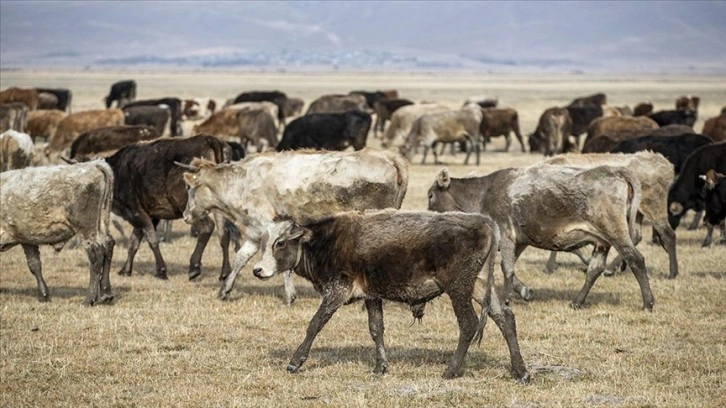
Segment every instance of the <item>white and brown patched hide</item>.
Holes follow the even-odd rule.
[[[30,136],[24,133],[18,132],[14,130],[8,130],[0,134],[0,172],[16,169],[21,169],[30,166],[33,162],[35,154],[35,148],[32,140]]]

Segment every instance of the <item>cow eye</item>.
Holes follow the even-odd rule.
[[[274,243],[274,249],[278,249],[277,250],[284,248],[286,244],[286,241],[282,240],[279,240]]]

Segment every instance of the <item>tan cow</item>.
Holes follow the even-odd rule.
[[[120,109],[102,109],[98,110],[89,110],[71,114],[62,119],[59,123],[55,134],[50,140],[48,145],[45,149],[45,155],[54,161],[54,156],[60,153],[71,145],[74,139],[82,133],[98,128],[110,126],[119,126],[124,124],[124,112]]]
[[[12,87],[0,92],[0,104],[16,102],[24,103],[30,111],[37,109],[38,103],[38,92],[34,89],[25,89],[16,87]]]
[[[369,149],[354,152],[289,151],[278,153],[263,153],[251,156],[239,162],[218,165],[198,160],[186,167],[193,172],[185,173],[184,178],[189,187],[187,205],[184,215],[185,222],[192,223],[205,218],[210,211],[216,211],[234,223],[242,235],[242,246],[236,255],[233,266],[219,292],[219,298],[228,298],[238,274],[252,256],[258,252],[265,229],[277,216],[286,215],[298,222],[314,217],[318,217],[345,210],[400,208],[408,183],[408,165],[405,159],[394,152]],[[295,299],[295,290],[288,272],[285,282],[285,302],[290,305]],[[231,269],[227,263],[223,268]]]
[[[381,143],[384,148],[398,148],[404,145],[407,137],[411,130],[414,121],[424,114],[452,110],[444,105],[433,103],[421,103],[399,107],[391,116],[389,125],[385,132]]]
[[[63,111],[57,110],[36,110],[28,113],[28,120],[27,133],[32,137],[34,141],[39,137],[43,138],[48,141],[53,138],[57,130],[59,124],[67,114]]]

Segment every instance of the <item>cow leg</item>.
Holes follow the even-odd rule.
[[[374,342],[376,350],[376,364],[373,372],[376,374],[386,374],[388,362],[386,355],[383,334],[384,336],[384,323],[382,305],[382,299],[366,299],[365,304],[367,309],[368,317],[369,332]]]
[[[516,245],[508,239],[503,239],[500,245],[502,258],[501,265],[505,278],[504,289],[504,295],[505,303],[509,303],[511,297],[511,293],[514,288],[521,298],[527,301],[531,299],[531,290],[517,278],[514,272],[514,265],[518,257],[527,246],[525,245]]]
[[[258,243],[248,240],[246,240],[240,249],[236,254],[234,264],[231,272],[221,286],[218,295],[221,300],[227,300],[238,274],[248,261],[259,249]]]
[[[514,130],[515,135],[519,142],[521,147],[521,151],[526,153],[526,149],[523,142],[523,138],[522,135],[519,130],[519,127],[516,127]]]
[[[222,255],[222,265],[219,280],[224,281],[231,272],[231,267],[229,259],[229,246],[231,238],[231,233],[226,227],[226,219],[216,214],[214,216],[216,228],[219,238]]]
[[[557,251],[550,251],[550,254],[544,270],[545,274],[553,274],[556,270],[558,266],[556,259],[557,257]]]
[[[645,263],[643,255],[633,246],[626,246],[621,248],[617,248],[620,254],[623,256],[633,272],[637,280],[640,287],[643,300],[643,310],[652,311],[654,300],[650,287]]]
[[[687,228],[687,230],[694,230],[698,229],[701,220],[703,219],[704,211],[697,211],[693,218],[692,222],[691,223]]]
[[[37,245],[22,244],[22,245],[30,272],[35,276],[38,288],[38,299],[42,302],[50,301],[49,290],[42,276],[42,265],[41,263],[39,249]]]
[[[674,230],[666,223],[653,223],[653,230],[658,237],[661,247],[667,252],[669,259],[669,279],[674,279],[678,274],[678,264],[676,250],[676,235]]]
[[[478,321],[476,313],[472,305],[471,300],[472,293],[467,293],[463,290],[458,290],[451,292],[446,292],[450,297],[459,328],[459,339],[457,347],[447,368],[443,375],[444,378],[449,379],[457,377],[461,375],[463,362],[469,347],[477,331]],[[471,287],[470,285],[461,285]]]
[[[89,261],[89,286],[87,295],[82,304],[85,306],[92,306],[99,300],[101,288],[101,278],[104,265],[105,255],[106,250],[103,244],[92,243],[86,247],[86,251]]]
[[[609,247],[596,243],[586,275],[585,283],[571,304],[572,308],[577,309],[582,307],[591,288],[605,268],[606,257],[609,249]]]
[[[338,308],[340,308],[350,298],[347,296],[348,288],[341,284],[336,290],[329,289],[325,291],[321,304],[319,308],[309,323],[306,333],[306,337],[296,350],[291,359],[287,367],[287,371],[291,373],[296,373],[308,357],[310,349],[315,338],[320,331],[329,320]]]
[[[509,151],[511,144],[511,136],[510,132],[507,132],[504,137],[505,137],[505,147],[504,152],[509,152]]]
[[[156,272],[154,276],[155,278],[164,280],[168,279],[167,273],[167,269],[159,248],[159,239],[154,225],[150,224],[143,229],[144,235],[154,255],[155,261]]]
[[[189,280],[193,280],[201,274],[202,265],[201,261],[204,250],[214,230],[215,225],[212,219],[208,217],[206,217],[195,223],[198,231],[197,243],[190,259],[190,264],[188,276],[189,276]]]
[[[120,275],[127,276],[131,276],[135,255],[140,245],[141,240],[143,237],[143,230],[140,228],[134,227],[130,239],[128,249],[127,259],[124,264],[122,268],[118,273]]]
[[[109,303],[115,299],[111,289],[110,278],[110,270],[115,242],[109,234],[104,244],[104,255],[101,279],[101,297],[98,303]]]
[[[423,157],[421,163],[422,164],[424,164],[426,159],[427,154],[429,149],[429,146],[428,145],[424,145],[423,148],[424,149],[423,153]],[[435,150],[434,152],[434,157],[435,155]],[[435,161],[437,160],[435,156]]]
[[[488,313],[497,325],[505,340],[509,349],[512,371],[517,380],[523,383],[528,383],[530,379],[530,375],[522,358],[518,343],[516,328],[516,322],[515,317],[511,309],[507,306],[502,304],[497,293],[492,293],[489,305],[490,305]]]
[[[703,248],[709,247],[712,243],[712,238],[713,234],[714,226],[709,223],[706,223],[706,235],[703,242],[701,246]]]

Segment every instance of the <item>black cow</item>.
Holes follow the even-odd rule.
[[[640,151],[650,150],[654,152],[659,153],[671,162],[674,166],[675,173],[679,174],[684,163],[688,156],[700,147],[713,143],[711,139],[702,135],[690,133],[684,133],[677,136],[669,136],[647,135],[633,139],[625,140],[617,144],[611,151],[611,153],[634,153]]]
[[[674,124],[683,125],[693,127],[694,124],[697,118],[697,112],[687,109],[685,110],[665,110],[652,113],[647,115],[650,118],[656,122],[661,127]]]
[[[726,176],[713,170],[709,170],[706,174],[701,177],[705,180],[704,194],[706,213],[705,218],[708,228],[712,231],[713,227],[720,224],[722,226],[721,237],[722,242],[726,244],[726,238],[724,235],[724,222],[726,219]],[[707,239],[703,245],[707,246],[711,244],[711,234],[708,234]]]
[[[148,106],[155,106],[162,107],[159,105],[164,105],[168,107],[170,114],[170,121],[169,125],[170,133],[172,137],[182,136],[183,134],[181,123],[182,119],[182,103],[181,99],[173,97],[166,97],[164,98],[141,100],[126,104],[125,107]]]
[[[286,102],[288,98],[285,93],[278,91],[252,91],[241,93],[235,97],[233,104],[245,102],[260,102],[267,101],[275,104],[278,108],[278,119],[283,127],[285,126],[285,112]]]
[[[71,113],[72,92],[68,89],[62,88],[35,88],[38,93],[49,93],[55,95],[58,101],[55,109]]]
[[[575,106],[570,106],[566,107],[572,121],[572,127],[570,133],[575,138],[578,149],[580,148],[580,136],[584,133],[586,133],[589,126],[592,121],[602,116],[603,114],[603,110],[601,105],[579,105]]]
[[[366,138],[372,122],[371,115],[360,111],[349,111],[340,113],[319,113],[307,114],[294,120],[286,127],[282,139],[275,150],[279,151],[309,148],[331,150],[343,150],[351,145],[356,150],[362,150],[366,144]]]
[[[705,209],[705,204],[703,196],[704,181],[700,176],[704,174],[709,170],[713,170],[719,173],[726,174],[726,141],[703,146],[694,151],[686,160],[682,166],[680,174],[675,179],[668,192],[668,213],[669,223],[674,230],[678,227],[681,218],[687,210],[701,211]],[[709,240],[708,236],[704,244]]]
[[[123,81],[119,81],[113,84],[110,89],[109,95],[105,97],[106,109],[110,108],[114,101],[117,103],[117,107],[120,108],[129,102],[133,102],[136,97],[136,82],[133,80],[125,80]]]
[[[115,177],[113,203],[112,210],[132,225],[134,229],[128,248],[128,257],[119,274],[128,276],[132,274],[133,261],[141,240],[145,236],[154,254],[156,265],[155,278],[167,279],[167,269],[159,249],[159,241],[155,227],[161,219],[181,219],[187,202],[187,191],[182,175],[185,170],[174,162],[189,164],[193,158],[202,157],[220,164],[224,159],[224,152],[228,147],[220,140],[213,136],[205,135],[198,135],[187,139],[162,139],[146,144],[128,145],[106,160],[113,170]],[[199,234],[194,252],[191,256],[189,271],[189,279],[195,279],[201,272],[201,258],[205,247],[214,229],[214,222],[208,217],[200,219],[195,227]]]
[[[127,106],[123,108],[124,114],[124,125],[142,125],[154,127],[159,135],[163,135],[165,129],[171,115],[169,109],[156,106]]]
[[[376,358],[374,373],[385,374],[388,365],[384,342],[383,299],[405,303],[415,308],[445,293],[449,296],[459,327],[458,346],[444,374],[445,379],[461,375],[463,362],[470,344],[481,336],[487,314],[491,316],[504,336],[509,349],[513,374],[520,381],[527,382],[530,376],[523,361],[517,341],[514,314],[502,301],[493,286],[494,263],[499,242],[499,232],[496,224],[488,217],[477,214],[418,212],[388,210],[372,213],[346,212],[301,226],[289,220],[279,219],[269,225],[262,239],[262,258],[252,271],[255,276],[263,280],[290,270],[310,281],[323,297],[320,307],[309,323],[304,341],[299,345],[286,368],[294,374],[307,359],[314,339],[338,308],[355,300],[364,300],[367,309],[370,334],[375,344]],[[472,299],[482,305],[482,312],[478,319],[472,304]]]

